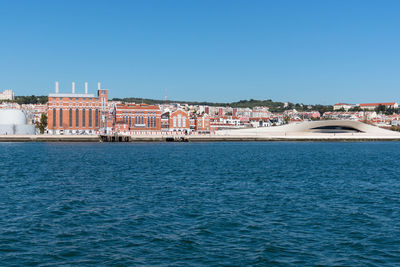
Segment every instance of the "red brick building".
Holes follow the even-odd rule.
[[[138,104],[117,104],[115,110],[115,121],[116,123],[115,128],[125,132],[130,131],[161,131],[161,111],[158,105]]]
[[[203,116],[199,116],[195,118],[195,131],[199,132],[200,133],[210,133],[210,119],[208,115],[204,114]]]
[[[172,112],[171,111],[169,118],[169,131],[188,132],[190,129],[190,121],[188,113],[180,109],[177,110]]]
[[[75,93],[75,83],[72,84],[72,93],[59,93],[58,82],[56,82],[56,92],[48,95],[48,132],[54,134],[94,134],[104,127],[103,116],[107,110],[108,94],[108,90],[100,89],[100,82],[98,86],[97,96],[88,93],[88,87],[86,82],[85,85],[85,94],[79,94]]]

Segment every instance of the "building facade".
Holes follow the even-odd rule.
[[[48,95],[48,131],[52,134],[95,134],[99,132],[99,130],[105,127],[104,118],[107,111],[108,95],[108,90],[104,89],[100,89],[100,83],[98,86],[97,96],[88,93],[87,83],[85,83],[85,93],[81,94],[75,93],[75,84],[73,83],[71,93],[59,93],[58,84],[56,82],[56,92]]]
[[[394,102],[388,102],[386,103],[367,103],[361,104],[359,105],[361,109],[366,110],[374,110],[379,106],[383,106],[387,108],[398,108],[398,103]]]
[[[195,124],[195,131],[197,131],[199,133],[210,133],[210,119],[208,115],[204,114],[204,115],[194,118]]]
[[[120,131],[126,132],[131,131],[161,131],[161,111],[158,105],[138,104],[121,104],[116,104],[115,113],[115,118],[116,128]]]
[[[14,100],[14,92],[12,90],[8,89],[9,90],[4,90],[4,91],[0,93],[0,100]]]
[[[356,107],[358,105],[353,104],[341,103],[336,103],[335,105],[334,103],[333,109],[336,110],[342,110],[342,109],[346,111],[347,111],[352,108]]]
[[[190,121],[188,113],[180,109],[179,109],[170,113],[169,120],[169,131],[186,132],[188,132],[190,129]]]

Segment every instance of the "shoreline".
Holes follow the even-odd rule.
[[[0,142],[83,142],[87,143],[102,142],[274,142],[285,141],[308,142],[362,142],[385,141],[400,141],[400,137],[394,136],[351,135],[343,135],[338,134],[334,135],[319,135],[321,136],[312,135],[272,136],[224,136],[220,135],[206,136],[176,136],[176,138],[169,136],[152,136],[148,135],[138,136],[127,136],[123,135],[117,136],[112,136],[90,135],[86,136],[64,135],[0,135]],[[108,138],[110,139],[105,141],[104,138]]]

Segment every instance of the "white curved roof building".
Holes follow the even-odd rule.
[[[35,134],[35,129],[34,125],[27,124],[27,120],[24,112],[20,110],[10,109],[3,109],[5,110],[0,110],[0,135],[13,135],[17,134],[20,135]]]
[[[369,125],[358,121],[346,120],[322,120],[320,121],[316,121],[304,122],[296,124],[290,124],[281,126],[257,128],[241,129],[227,130],[223,130],[216,132],[216,135],[227,136],[256,137],[282,137],[286,138],[295,137],[308,137],[312,138],[321,137],[328,138],[333,137],[338,138],[342,137],[357,138],[367,137],[370,138],[400,138],[400,133],[393,131],[379,128],[379,127]]]

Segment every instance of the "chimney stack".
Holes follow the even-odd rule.
[[[72,82],[72,94],[75,94],[75,82]]]
[[[98,90],[101,90],[101,84],[102,83],[98,82]]]
[[[88,94],[88,82],[85,82],[85,94]]]
[[[59,93],[59,83],[57,80],[55,83],[55,93]]]

